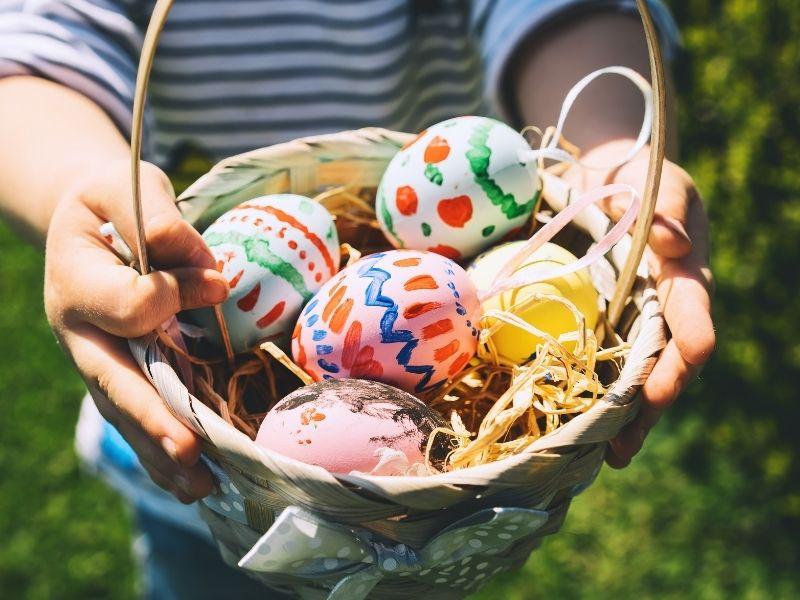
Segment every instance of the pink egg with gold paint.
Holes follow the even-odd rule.
[[[324,284],[302,312],[293,333],[292,346],[294,360],[317,381],[347,378],[359,378],[385,382],[410,392],[419,393],[432,389],[458,374],[465,367],[476,351],[480,308],[475,287],[463,269],[453,261],[435,253],[412,250],[395,250],[366,256]]]
[[[297,460],[322,467],[332,473],[345,474],[355,471],[377,475],[404,475],[414,464],[424,464],[428,439],[434,428],[446,426],[442,416],[408,393],[382,383],[360,380],[342,380],[321,382],[301,388],[284,398],[267,414],[258,431],[256,442],[260,446]],[[446,452],[443,440],[432,453],[434,463],[441,462]]]

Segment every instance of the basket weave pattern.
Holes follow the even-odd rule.
[[[573,496],[591,484],[602,463],[606,444],[635,416],[639,404],[638,389],[647,377],[665,341],[664,325],[644,261],[618,333],[632,345],[619,379],[596,405],[513,457],[489,464],[426,477],[382,477],[363,475],[333,475],[318,467],[301,463],[259,447],[190,394],[158,348],[154,335],[130,341],[134,356],[172,412],[203,438],[206,457],[222,483],[219,492],[206,500],[202,510],[227,562],[235,566],[269,529],[270,537],[245,565],[266,584],[308,597],[326,597],[331,589],[341,598],[362,597],[374,587],[376,597],[404,597],[424,591],[435,598],[459,597],[480,587],[493,573],[518,567],[543,537],[559,530]],[[225,159],[178,198],[183,214],[201,230],[227,209],[258,195],[284,192],[311,195],[328,186],[375,187],[391,158],[411,136],[374,128],[312,137]],[[597,207],[589,207],[573,224],[596,241],[608,231],[611,222]],[[571,194],[563,182],[545,173],[544,202],[555,211],[563,209]],[[617,274],[627,258],[630,242],[628,237],[609,254],[609,264]],[[332,538],[350,541],[300,551],[295,546],[320,535],[328,543]],[[295,556],[291,563],[274,565],[276,558],[286,561]],[[269,548],[280,541],[282,549]]]

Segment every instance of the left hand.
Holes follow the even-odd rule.
[[[711,297],[715,285],[709,266],[709,226],[702,202],[691,177],[678,165],[665,160],[657,200],[655,217],[648,240],[650,265],[665,318],[672,336],[643,387],[644,401],[636,418],[611,441],[606,453],[606,463],[615,468],[624,468],[640,450],[649,431],[658,421],[663,411],[671,405],[709,359],[715,347],[715,333],[711,315]],[[571,168],[564,177],[577,189],[584,190],[610,183],[625,183],[642,192],[647,175],[648,153],[646,148],[636,158],[618,169],[608,172]],[[611,163],[631,146],[629,141],[615,141],[599,146],[586,154],[584,158],[587,164]],[[615,220],[621,216],[629,201],[626,197],[611,197],[602,207]]]

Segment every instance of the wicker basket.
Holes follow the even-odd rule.
[[[632,346],[620,376],[606,395],[591,408],[515,456],[484,465],[425,477],[400,476],[336,475],[258,447],[190,393],[151,335],[129,342],[135,358],[172,412],[204,439],[204,459],[220,481],[219,491],[202,502],[201,511],[229,564],[240,565],[269,586],[310,598],[361,598],[370,594],[382,598],[404,598],[423,591],[432,598],[457,598],[476,590],[494,574],[520,566],[543,537],[559,530],[572,498],[592,482],[601,467],[607,443],[635,416],[639,406],[638,392],[665,343],[665,327],[642,254],[652,216],[663,154],[663,86],[660,58],[646,6],[639,2],[651,52],[656,103],[650,171],[643,206],[633,237],[626,237],[607,257],[617,287],[606,317]],[[283,192],[311,195],[326,186],[375,187],[391,158],[411,136],[372,128],[302,139],[228,158],[199,180],[178,199],[185,217],[201,229],[230,207],[258,195]],[[159,1],[154,11],[141,58],[132,141],[135,210],[141,215],[138,180],[143,102],[156,42],[172,1]],[[572,224],[596,241],[606,234],[612,223],[597,207],[589,207]],[[563,209],[570,200],[570,189],[558,178],[545,172],[543,198],[554,212]],[[147,268],[139,219],[139,264]]]

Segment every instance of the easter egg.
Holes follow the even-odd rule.
[[[463,269],[451,260],[434,253],[410,250],[396,250],[370,255],[347,267],[323,286],[302,312],[293,334],[292,345],[294,360],[316,380],[350,378],[370,379],[389,383],[407,391],[419,393],[432,389],[460,372],[476,352],[480,309],[475,288]]]
[[[484,311],[491,309],[507,310],[536,293],[556,295],[571,301],[584,316],[586,329],[594,329],[600,316],[597,301],[598,296],[587,269],[583,269],[565,276],[532,284],[486,299],[483,304]],[[577,326],[573,313],[558,301],[545,301],[532,305],[521,312],[514,312],[518,317],[556,338],[565,333],[575,331]],[[517,254],[525,242],[519,241],[500,246],[478,256],[466,272],[479,290],[490,288],[495,276],[505,264]],[[491,336],[499,354],[517,363],[525,362],[536,350],[536,346],[544,341],[540,337],[510,325],[504,325]],[[527,273],[569,264],[577,260],[570,252],[553,243],[546,243],[523,262],[514,273],[514,277],[523,276]],[[575,348],[573,342],[564,345],[569,349]]]
[[[287,342],[298,315],[303,306],[324,283],[337,273],[339,265],[339,243],[333,219],[323,206],[309,198],[292,194],[276,194],[253,199],[241,204],[224,214],[202,234],[217,261],[217,267],[228,280],[231,292],[222,309],[234,351],[241,352],[256,346],[262,341]],[[207,329],[213,340],[219,343],[219,333],[213,311],[204,309],[195,313],[197,320]]]
[[[303,462],[320,466],[332,473],[346,474],[355,471],[381,475],[404,475],[412,465],[425,462],[428,439],[434,428],[446,426],[442,416],[408,393],[382,383],[360,380],[342,380],[321,382],[301,388],[284,398],[269,411],[259,429],[256,439],[258,445]],[[446,453],[442,440],[431,453],[432,463],[442,462]]]
[[[501,122],[486,117],[466,116],[443,121],[422,132],[415,140],[396,154],[390,162],[379,185],[376,198],[376,212],[381,228],[395,247],[428,250],[455,259],[470,257],[500,240],[510,232],[526,223],[538,199],[540,187],[534,166],[521,164],[518,153],[531,150],[523,136]]]

